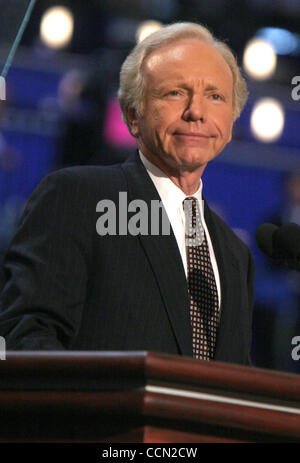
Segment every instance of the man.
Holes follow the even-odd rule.
[[[226,45],[216,41],[206,29],[193,23],[183,23],[164,27],[137,45],[122,66],[119,97],[124,119],[138,143],[139,153],[123,164],[109,167],[76,167],[55,172],[42,181],[29,200],[18,230],[5,259],[6,282],[1,298],[0,335],[5,336],[8,349],[139,350],[148,350],[244,364],[249,363],[251,336],[251,315],[253,299],[253,262],[249,250],[233,233],[225,223],[202,202],[202,174],[208,162],[214,159],[231,139],[232,127],[246,100],[247,90],[232,54]],[[161,200],[171,226],[171,233],[133,233],[123,229],[124,204],[120,205],[120,191],[125,197],[129,224],[137,199],[147,205],[147,210],[151,212],[153,203]],[[193,239],[198,224],[201,229],[201,242],[191,246],[186,238]],[[113,205],[116,213],[112,220],[107,211]],[[185,217],[186,209],[192,214],[192,223]],[[109,234],[104,230],[108,222],[111,226]],[[106,211],[107,223],[99,213]],[[155,220],[150,216],[151,227]]]

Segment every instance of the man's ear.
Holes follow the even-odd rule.
[[[232,125],[229,136],[227,143],[230,143],[232,139],[232,133],[233,127]]]
[[[129,123],[129,128],[131,135],[137,138],[139,135],[138,119],[136,114],[136,110],[133,108],[126,108],[125,110],[128,123]]]
[[[234,119],[232,118],[231,126],[230,131],[228,136],[228,140],[227,140],[226,144],[230,143],[232,139],[232,134],[234,122]]]

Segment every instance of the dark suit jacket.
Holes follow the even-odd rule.
[[[139,158],[135,157],[122,164],[106,167],[76,167],[59,170],[49,175],[42,181],[29,199],[19,227],[5,258],[5,270],[8,280],[1,295],[0,306],[0,334],[6,338],[7,348],[11,350],[59,350],[63,349],[82,350],[148,350],[188,356],[192,356],[192,336],[189,315],[189,304],[186,277],[174,234],[154,236],[99,236],[96,230],[96,222],[100,215],[95,206],[101,199],[109,199],[118,205],[120,192],[127,192],[128,200],[143,199],[149,206],[152,199],[160,200],[158,193]],[[248,248],[238,239],[227,225],[205,204],[205,217],[214,248],[220,275],[222,300],[220,325],[217,342],[215,360],[248,364],[251,336],[251,316],[253,300],[253,260]]]

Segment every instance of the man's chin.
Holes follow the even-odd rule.
[[[192,172],[196,170],[204,169],[209,161],[215,157],[213,155],[210,159],[210,153],[202,153],[198,150],[192,149],[188,149],[178,152],[169,152],[165,151],[159,155],[145,156],[160,168],[164,171],[168,171],[168,174],[173,173],[180,171],[184,171]]]
[[[177,165],[188,170],[195,170],[206,166],[209,161],[213,159],[209,154],[205,153],[193,152],[189,151],[188,153],[184,153],[177,158]]]

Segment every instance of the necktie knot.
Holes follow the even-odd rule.
[[[199,206],[198,201],[195,197],[188,197],[183,200],[183,206],[185,217],[185,230],[186,246],[200,246],[204,239],[204,230],[202,226]]]

